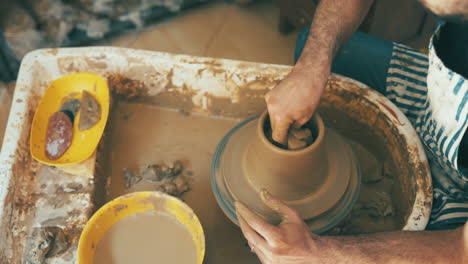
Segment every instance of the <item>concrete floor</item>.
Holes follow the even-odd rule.
[[[294,45],[297,34],[293,33],[286,36],[280,34],[277,29],[279,10],[270,3],[261,2],[243,7],[233,4],[218,2],[190,9],[177,16],[166,19],[154,25],[137,32],[131,32],[119,37],[99,43],[99,45],[106,45],[192,55],[233,59],[278,64],[293,64],[293,57]],[[0,86],[0,148],[9,112],[12,94],[12,89],[5,89]]]
[[[279,10],[270,3],[260,2],[245,6],[219,2],[188,10],[179,15],[138,32],[130,33],[104,44],[110,44],[114,46],[133,48],[201,56],[233,59],[278,64],[292,64],[294,47],[297,32],[287,35],[280,34],[277,27],[279,16]]]

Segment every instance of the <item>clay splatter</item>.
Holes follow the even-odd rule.
[[[186,192],[190,190],[189,181],[187,177],[192,173],[184,170],[183,162],[176,160],[169,166],[162,163],[143,166],[137,174],[126,168],[123,171],[125,183],[125,188],[130,188],[141,181],[149,182],[155,184],[155,190],[160,191],[175,196],[180,197]]]

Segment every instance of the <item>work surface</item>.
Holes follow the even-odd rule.
[[[134,191],[155,190],[155,183],[142,181],[128,189],[124,189],[124,180],[122,171],[125,167],[135,171],[148,164],[171,163],[175,160],[181,160],[188,171],[193,172],[190,190],[181,197],[194,211],[199,218],[204,228],[206,239],[206,252],[205,263],[258,263],[256,256],[252,254],[238,227],[231,223],[218,206],[212,192],[209,178],[212,155],[218,142],[239,121],[226,119],[212,118],[195,114],[188,115],[172,110],[164,110],[160,108],[139,104],[120,103],[117,107],[109,124],[111,147],[111,167],[107,170],[111,176],[110,194],[111,198]]]
[[[106,175],[110,175],[110,199],[135,191],[153,191],[157,189],[158,184],[144,179],[129,188],[125,186],[124,169],[137,172],[151,164],[171,164],[176,160],[180,160],[184,165],[185,171],[190,171],[191,175],[186,177],[189,181],[190,190],[180,196],[195,211],[203,226],[206,237],[206,263],[258,263],[257,258],[250,250],[238,227],[228,220],[219,207],[211,190],[210,177],[211,159],[216,146],[224,135],[240,121],[235,119],[212,117],[199,114],[190,114],[174,110],[161,108],[145,104],[118,102],[115,107],[109,123],[106,155],[108,155],[106,164],[102,164],[106,169]],[[362,183],[361,194],[358,204],[353,212],[354,217],[344,223],[341,228],[335,229],[334,233],[356,233],[382,231],[396,229],[391,194],[392,184],[392,175],[382,175],[383,165],[378,163],[375,158],[358,144],[353,143],[354,149],[363,164],[364,181],[367,183],[370,173],[372,180],[372,185]],[[379,178],[374,180],[376,173]]]

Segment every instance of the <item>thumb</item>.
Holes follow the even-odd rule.
[[[282,201],[272,196],[265,188],[260,191],[260,195],[263,202],[270,208],[274,211],[280,214],[282,218],[282,223],[302,223],[303,221],[301,217],[298,212],[294,209],[288,206]]]

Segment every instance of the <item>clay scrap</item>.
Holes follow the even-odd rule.
[[[66,235],[60,227],[53,226],[44,227],[35,229],[32,235],[28,249],[28,255],[26,261],[27,264],[43,264],[47,258],[50,258],[61,254],[69,248],[70,244],[68,236]]]
[[[268,140],[274,145],[280,148],[288,150],[298,150],[303,149],[309,146],[313,143],[315,139],[312,133],[311,129],[305,126],[300,128],[296,128],[291,126],[288,132],[287,140],[284,144],[274,141],[272,134],[273,133],[269,119],[267,118],[263,127],[264,133]]]
[[[128,189],[143,180],[143,181],[155,184],[155,190],[159,191],[178,197],[182,196],[186,192],[190,190],[189,181],[187,177],[191,176],[191,172],[187,171],[184,171],[184,167],[182,161],[176,160],[169,166],[165,164],[151,164],[142,167],[138,173],[130,171],[127,167],[123,171],[125,183],[125,188]]]
[[[73,98],[68,100],[63,103],[60,109],[60,112],[62,112],[68,115],[72,122],[73,123],[76,116],[80,108],[81,101],[79,100],[81,99]]]
[[[47,131],[46,134],[46,145],[45,150],[47,158],[51,160],[55,160],[61,157],[67,150],[71,144],[73,133],[73,128],[72,121],[68,115],[62,112],[56,112],[49,118]]]
[[[299,150],[305,148],[313,143],[314,139],[311,130],[308,128],[297,128],[291,127],[289,130],[288,135],[288,139],[287,146],[288,150]]]
[[[80,119],[78,125],[79,130],[83,131],[89,129],[95,125],[101,118],[101,111],[102,113],[101,107],[98,101],[87,91],[83,91],[81,102],[81,106]]]
[[[56,112],[49,118],[47,131],[46,134],[46,143],[45,148],[46,156],[51,160],[55,160],[61,157],[67,150],[70,147],[73,135],[73,126],[76,115],[80,110],[80,119],[77,127],[82,131],[87,130],[94,126],[101,118],[101,106],[93,96],[88,91],[83,91],[81,100],[76,98],[72,98],[65,101],[61,106],[58,112]]]

